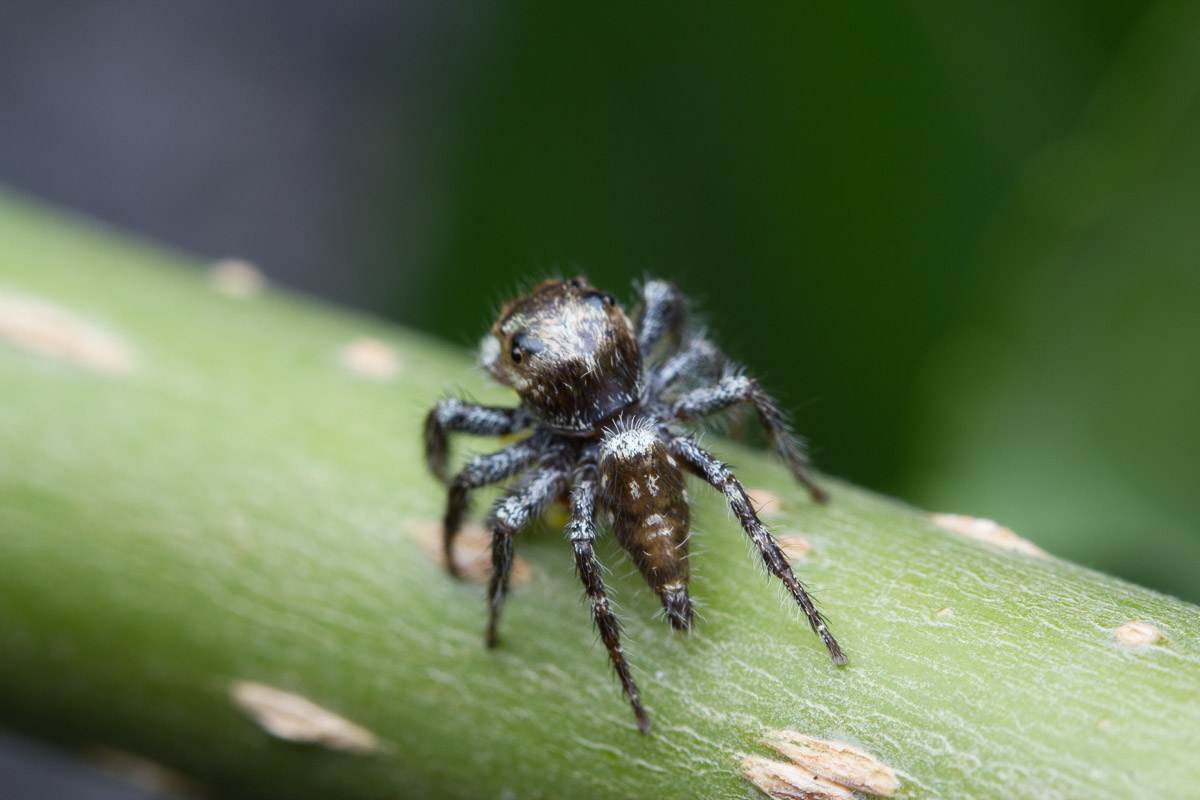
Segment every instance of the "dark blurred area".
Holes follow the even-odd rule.
[[[995,518],[1053,553],[1194,601],[1200,600],[1200,494],[1196,491],[1200,388],[1200,5],[1150,2],[639,5],[246,2],[235,4],[19,2],[0,8],[0,183],[203,256],[248,257],[275,281],[471,345],[486,328],[495,305],[517,287],[551,273],[585,272],[593,282],[629,298],[631,281],[647,274],[672,278],[697,300],[702,317],[732,353],[785,399],[822,469],[927,508]]]

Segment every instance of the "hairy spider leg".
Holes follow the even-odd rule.
[[[696,378],[714,381],[720,378],[725,366],[726,358],[716,345],[703,337],[691,341],[684,350],[674,355],[652,372],[651,381],[652,392],[655,396],[683,378]]]
[[[426,460],[432,472],[445,483],[447,479],[445,467],[448,450],[448,433],[458,432],[482,436],[498,436],[516,433],[533,425],[533,419],[524,407],[512,408],[502,408],[483,406],[451,398],[440,400],[426,417],[424,437]]]
[[[633,679],[620,642],[620,625],[612,610],[601,572],[601,565],[594,551],[597,489],[593,467],[583,471],[584,475],[578,479],[571,496],[571,509],[567,535],[573,546],[577,571],[590,601],[592,615],[613,666],[629,699],[638,722],[639,731],[643,734],[650,733],[651,721],[641,704],[638,689]]]
[[[650,359],[659,345],[670,338],[671,352],[678,347],[687,325],[687,306],[685,298],[672,283],[660,280],[653,280],[646,283],[642,290],[643,300],[635,322],[639,348],[644,358]]]
[[[671,415],[680,422],[697,420],[743,403],[752,403],[762,426],[767,432],[778,454],[789,467],[798,481],[805,486],[814,500],[820,503],[828,503],[829,496],[815,481],[809,472],[809,461],[774,400],[754,379],[733,374],[724,378],[715,386],[697,389],[678,399],[671,408]]]
[[[796,577],[774,538],[757,516],[744,488],[728,467],[687,437],[677,437],[670,441],[671,450],[701,478],[723,493],[730,508],[757,549],[767,567],[785,586],[802,609],[815,633],[822,638],[835,664],[843,665],[848,659],[828,629],[826,622],[815,606],[801,582]]]
[[[459,571],[453,556],[453,544],[469,506],[471,490],[486,486],[514,476],[539,457],[538,436],[508,446],[492,454],[478,456],[470,460],[451,482],[443,526],[443,550],[448,571],[455,577],[459,577]]]
[[[498,640],[497,633],[499,614],[508,589],[513,557],[513,539],[516,533],[538,518],[548,503],[565,491],[568,480],[568,467],[553,461],[549,463],[544,462],[536,469],[531,471],[503,498],[496,503],[487,523],[492,533],[492,572],[489,584],[489,620],[486,639],[488,647],[495,647]]]

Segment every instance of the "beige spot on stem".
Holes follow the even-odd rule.
[[[936,525],[944,529],[1009,551],[1035,556],[1044,557],[1048,555],[1044,550],[1027,540],[1015,534],[1012,530],[989,519],[953,514],[933,514],[931,518]]]
[[[378,379],[388,379],[394,377],[399,371],[399,358],[394,348],[381,340],[370,337],[360,337],[347,344],[341,351],[340,358],[342,365],[352,372],[367,377]]]
[[[98,768],[134,784],[146,792],[158,795],[169,795],[181,797],[202,795],[202,790],[194,781],[175,771],[158,763],[137,755],[124,751],[101,746],[96,746],[85,749],[85,758]]]
[[[319,706],[302,696],[259,683],[249,682],[237,682],[231,688],[231,695],[235,705],[272,736],[292,742],[316,745],[352,754],[368,754],[378,749],[378,740],[373,733],[341,716]]]
[[[784,510],[784,504],[781,496],[769,490],[761,488],[748,488],[746,491],[757,514],[762,519],[770,519],[780,516]]]
[[[853,800],[853,794],[848,788],[820,777],[796,765],[764,757],[752,756],[743,759],[741,763],[743,773],[755,787],[774,800]]]
[[[1151,646],[1158,643],[1162,638],[1162,631],[1150,623],[1136,620],[1127,622],[1118,627],[1114,631],[1114,637],[1118,644],[1129,647]]]
[[[0,339],[36,355],[105,373],[124,373],[132,370],[135,362],[134,354],[129,345],[113,333],[66,309],[38,298],[0,291]]]
[[[238,299],[248,299],[261,293],[266,283],[263,273],[253,264],[242,259],[229,258],[218,260],[211,265],[210,276],[213,287],[221,294]]]
[[[491,548],[492,534],[483,526],[477,523],[466,523],[455,538],[454,559],[460,575],[471,581],[483,583],[489,579],[492,565]],[[441,565],[445,566],[443,546],[443,528],[441,523],[429,522],[418,522],[410,526],[415,537],[424,550]],[[518,555],[514,555],[510,583],[514,585],[527,583],[533,574],[529,563]]]
[[[804,537],[797,534],[782,534],[776,538],[781,549],[790,562],[796,562],[804,560],[812,550],[810,542]]]
[[[792,730],[777,730],[769,733],[763,739],[764,743],[797,764],[804,772],[820,776],[850,789],[884,797],[891,796],[899,787],[899,782],[893,769],[871,754],[859,748],[841,742],[819,739]]]

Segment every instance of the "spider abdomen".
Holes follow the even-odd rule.
[[[612,514],[614,536],[630,556],[649,586],[660,596],[669,621],[677,630],[690,628],[692,611],[687,588],[689,578],[688,551],[690,516],[682,473],[653,426],[646,425],[625,428],[607,436],[602,444],[600,468],[603,506]]]

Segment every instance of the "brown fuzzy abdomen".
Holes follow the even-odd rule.
[[[660,595],[673,625],[686,628],[691,624],[691,609],[687,596],[690,517],[683,477],[674,460],[651,428],[633,428],[613,435],[604,445],[601,462],[602,503],[612,515],[614,536],[628,553],[651,588]]]

